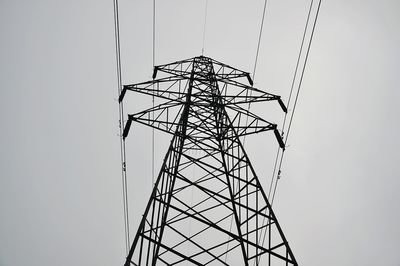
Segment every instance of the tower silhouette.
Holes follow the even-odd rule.
[[[287,111],[280,97],[252,87],[253,83],[249,74],[207,57],[201,56],[155,67],[152,81],[124,86],[118,101],[122,102],[127,90],[160,98],[162,103],[139,113],[129,114],[122,136],[127,137],[133,121],[140,123],[171,134],[172,138],[141,221],[124,266],[133,265],[298,265],[244,148],[242,141],[244,136],[265,131],[272,130],[282,149],[284,144],[275,124],[269,122],[246,109],[249,103],[276,100],[285,112]],[[162,77],[155,79],[159,73]]]

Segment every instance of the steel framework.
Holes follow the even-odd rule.
[[[121,102],[128,90],[161,98],[163,103],[138,113],[129,114],[122,136],[126,138],[133,121],[140,123],[171,134],[172,138],[143,216],[126,260],[125,265],[294,265],[298,265],[263,189],[242,144],[242,136],[272,130],[282,148],[285,146],[275,125],[248,111],[244,106],[250,103],[277,100],[285,113],[287,110],[280,97],[255,88],[249,74],[204,56],[193,58],[154,67],[153,80],[123,87],[119,100]],[[159,72],[163,77],[155,79]]]

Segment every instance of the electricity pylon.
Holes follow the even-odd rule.
[[[247,110],[248,103],[276,100],[285,112],[287,111],[280,97],[254,88],[249,74],[204,56],[193,58],[155,67],[152,81],[124,86],[119,99],[122,101],[127,90],[156,97],[164,101],[158,105],[138,113],[128,115],[128,119],[124,128],[123,137],[126,138],[133,121],[140,123],[171,134],[172,138],[146,208],[124,266],[133,265],[298,265],[240,139],[247,135],[272,130],[283,149],[284,145],[276,126]],[[155,80],[157,73],[164,76]],[[248,81],[250,86],[244,84],[243,80]]]

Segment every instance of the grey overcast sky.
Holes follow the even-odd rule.
[[[0,0],[0,122],[0,262],[1,266],[28,265],[122,265],[125,257],[124,243],[118,131],[118,114],[112,0],[61,1],[53,0]],[[398,107],[400,76],[400,2],[396,0],[323,0],[319,19],[290,138],[274,208],[299,264],[309,266],[400,265],[400,213],[399,112]],[[297,0],[269,0],[254,86],[280,95],[287,99],[309,1]],[[253,68],[263,1],[209,0],[205,47],[205,55],[251,73]],[[205,0],[164,0],[157,1],[156,64],[167,63],[201,54]],[[124,84],[148,80],[152,73],[152,0],[120,0],[120,13],[123,79]],[[150,192],[151,178],[151,140],[147,129],[137,128],[127,142],[131,230],[135,231]],[[272,134],[264,134],[257,146],[249,139],[249,153],[263,183],[269,183],[273,153],[277,150]],[[165,152],[164,136],[157,137],[156,166]]]

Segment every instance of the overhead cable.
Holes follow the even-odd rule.
[[[126,168],[126,156],[125,141],[123,137],[124,113],[122,100],[119,104],[119,119],[120,151],[121,165],[122,187],[124,219],[125,239],[126,253],[127,255],[129,251],[129,242],[130,244],[129,235],[129,222],[128,199],[127,187]],[[122,88],[121,67],[120,44],[119,16],[118,8],[118,0],[114,0],[114,26],[116,54],[117,70],[118,98],[121,94]]]
[[[205,45],[206,28],[207,22],[207,18],[208,4],[208,0],[205,0],[205,13],[203,29],[203,35],[202,50],[201,54],[204,55]]]
[[[258,39],[256,52],[254,65],[253,70],[252,80],[254,83],[255,77],[256,69],[258,61],[259,52],[261,41],[262,34],[266,11],[267,3],[268,0],[265,0],[264,3],[263,9],[262,16],[259,33]],[[251,103],[249,101],[247,108],[247,112],[251,111],[250,110],[250,105]],[[248,116],[246,116],[245,126],[246,125],[247,127],[248,123]],[[244,136],[243,141],[243,146],[244,144],[245,146],[246,136]],[[251,89],[250,93],[250,97],[252,96],[252,92],[253,92]]]
[[[155,33],[156,27],[156,0],[153,0],[153,18],[152,37],[152,64],[153,70],[154,72],[155,64],[155,51],[156,31]],[[151,168],[152,166],[151,172],[152,170],[152,182],[151,186],[153,186],[155,182],[155,130],[156,129],[152,128],[152,163]],[[154,110],[155,103],[155,97],[153,94],[152,99],[152,106]],[[152,113],[152,118],[154,121],[154,111]],[[153,92],[154,90],[154,83],[153,85]]]
[[[300,78],[298,85],[297,91],[293,108],[289,122],[288,128],[286,134],[285,141],[285,145],[287,145],[287,143],[292,123],[297,104],[302,83],[305,71],[312,42],[319,13],[321,2],[323,0],[319,0],[317,9],[314,20],[312,29],[311,34],[308,45],[307,50],[304,61]],[[271,205],[272,205],[274,200],[276,191],[277,185],[279,178],[278,178],[281,172],[282,164],[284,156],[284,149],[281,154],[278,171],[278,175],[276,179],[274,191],[272,196]]]
[[[267,0],[265,0],[264,3],[262,16],[260,28],[259,33],[257,46],[255,59],[253,71],[253,76],[252,78],[254,82],[255,77],[256,69],[258,61],[259,50],[260,48],[261,40],[263,29],[264,22],[265,18],[267,4]]]
[[[314,0],[311,0],[305,25],[302,37],[301,45],[299,50],[295,68],[292,80],[287,106],[289,109],[293,92],[294,86],[298,72],[298,68],[300,63],[301,56],[303,53],[303,49],[308,27],[309,25],[309,21],[313,5]],[[270,198],[275,179],[277,167],[281,149],[278,147],[274,164],[273,173],[272,172],[272,177],[269,189],[268,198]],[[285,128],[288,112],[286,112],[284,116],[282,128],[282,137],[284,137]],[[281,175],[280,174],[279,172],[277,176]],[[286,146],[286,141],[285,144]]]

